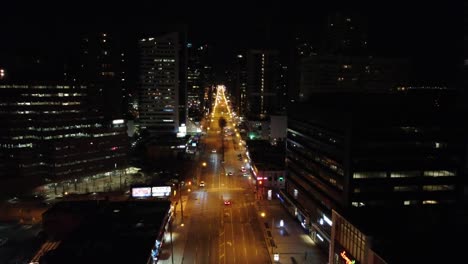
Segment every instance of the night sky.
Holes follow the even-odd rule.
[[[239,51],[246,48],[266,46],[283,47],[297,31],[311,38],[318,38],[321,30],[325,25],[327,15],[337,11],[362,17],[367,22],[369,46],[373,54],[384,56],[407,57],[416,61],[419,74],[430,79],[443,80],[454,79],[454,70],[461,59],[461,14],[457,6],[446,1],[435,4],[427,1],[410,1],[379,1],[345,4],[335,1],[309,1],[307,5],[302,1],[272,1],[267,4],[250,1],[212,2],[201,1],[183,2],[167,1],[161,5],[161,1],[127,2],[97,5],[81,1],[74,4],[35,4],[3,3],[0,21],[2,28],[0,47],[0,66],[13,59],[18,54],[26,55],[38,53],[53,57],[62,57],[66,55],[79,34],[96,31],[114,31],[126,37],[123,39],[133,43],[136,38],[149,35],[159,24],[176,23],[185,23],[189,25],[189,40],[195,43],[206,43],[214,45],[217,60],[214,65],[223,65]]]

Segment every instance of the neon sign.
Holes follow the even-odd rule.
[[[355,264],[355,260],[351,260],[347,255],[346,257],[346,251],[342,251],[340,254],[340,255],[346,262],[346,264]]]

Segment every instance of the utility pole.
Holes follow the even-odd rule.
[[[172,222],[173,220],[172,217],[169,223],[170,236],[171,244],[171,256],[172,264],[174,264],[174,249],[173,245],[172,230]]]
[[[181,222],[182,226],[184,224],[183,221],[184,223],[183,210],[183,206],[182,197],[181,186],[180,181],[178,184],[179,194],[180,192],[179,196],[179,200],[181,207]]]
[[[109,173],[109,186],[110,186],[112,182],[112,177],[111,179],[112,174],[115,174],[115,172],[117,165],[118,164],[114,163],[114,169],[113,173]]]
[[[120,186],[119,184],[119,190],[122,191],[122,172],[120,169],[119,176],[119,182]]]

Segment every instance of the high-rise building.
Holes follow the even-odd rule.
[[[409,64],[407,60],[403,59],[383,58],[368,56],[321,55],[313,55],[302,59],[301,64],[299,93],[298,97],[300,101],[307,100],[313,93],[356,92],[365,92],[369,93],[382,92],[387,92],[391,91],[397,87],[407,85]]]
[[[191,43],[187,44],[188,55],[187,78],[187,97],[188,117],[194,121],[198,121],[202,118],[203,103],[202,105],[204,91],[203,88],[203,79],[202,70],[203,66],[202,64],[201,57],[203,53],[204,47],[203,45],[198,48]]]
[[[123,66],[125,62],[125,53],[119,45],[119,41],[112,35],[108,33],[101,33],[97,34],[91,34],[87,35],[81,39],[79,65],[77,71],[77,82],[87,84],[89,90],[88,94],[91,108],[95,111],[102,112],[107,119],[111,120],[117,118],[121,118],[127,110],[128,92],[126,89],[127,80],[126,73]]]
[[[341,14],[343,13],[335,13],[328,16],[327,24],[325,30],[325,35],[323,39],[322,46],[320,53],[351,55],[358,55],[367,54],[367,49],[368,45],[367,40],[367,35],[365,25],[360,17]]]
[[[216,85],[218,84],[216,78],[215,73],[212,66],[212,58],[213,54],[212,47],[206,44],[197,46],[196,53],[199,61],[200,79],[200,83],[202,88],[201,107],[202,111],[206,112],[210,109],[210,105],[212,101],[205,99],[206,92]]]
[[[295,36],[294,40],[289,48],[289,61],[287,71],[287,96],[288,102],[293,103],[299,101],[299,96],[300,92],[299,90],[300,86],[301,64],[302,59],[309,57],[316,54],[313,47],[311,42],[300,36]]]
[[[278,57],[278,51],[274,50],[250,50],[247,55],[247,115],[251,118],[266,118],[267,116],[280,110],[280,101],[283,94],[278,92],[281,90],[280,79],[280,70],[281,66]]]
[[[140,49],[140,77],[139,100],[139,123],[141,129],[145,129],[152,134],[174,134],[179,132],[179,127],[185,125],[187,117],[186,86],[186,51],[185,36],[178,32],[173,32],[158,37],[141,39],[139,43]]]
[[[235,106],[236,112],[240,115],[245,115],[247,111],[247,80],[246,59],[244,54],[238,54],[235,61],[234,66],[234,70],[233,91],[233,95]]]
[[[126,165],[127,139],[125,124],[122,119],[108,120],[101,114],[89,111],[87,106],[88,88],[82,85],[58,84],[0,84],[0,117],[3,123],[0,129],[0,181],[0,185],[13,189],[22,187],[23,191],[30,187],[37,186],[46,182],[91,175],[112,170]]]
[[[466,124],[461,121],[464,113],[455,107],[456,94],[446,90],[429,91],[421,90],[410,92],[380,95],[317,95],[307,102],[291,105],[288,111],[287,151],[286,156],[288,175],[286,186],[286,197],[304,227],[309,230],[314,240],[328,251],[331,232],[331,210],[345,215],[361,208],[399,208],[412,207],[416,213],[418,208],[434,205],[456,205],[461,203],[463,190],[462,182],[466,174]]]

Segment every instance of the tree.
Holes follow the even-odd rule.
[[[226,126],[227,122],[225,118],[221,117],[220,119],[219,117],[218,124],[221,129],[221,134],[222,150],[222,161],[224,161],[224,129]]]
[[[226,127],[227,122],[225,118],[221,117],[222,118],[219,118],[218,123],[219,127],[222,129],[222,133],[224,130],[225,125]]]

